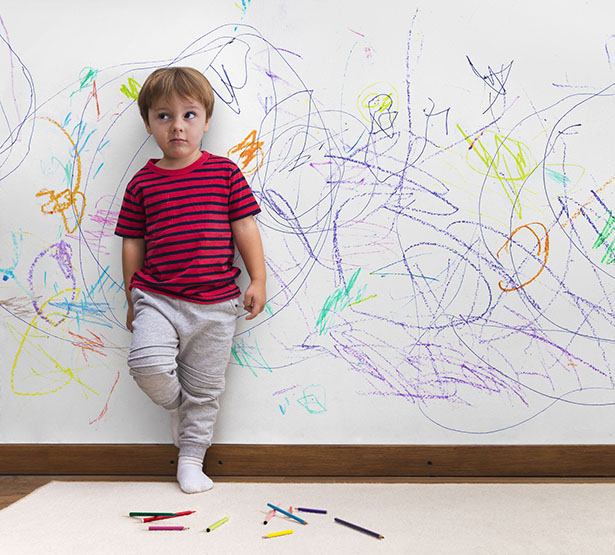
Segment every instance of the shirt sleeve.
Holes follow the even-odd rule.
[[[115,230],[115,235],[130,238],[142,238],[145,234],[145,215],[142,202],[139,195],[136,191],[133,183],[129,183],[126,189]]]
[[[255,215],[262,212],[247,182],[240,169],[233,163],[233,168],[230,177],[229,216],[230,221],[238,220],[251,215]]]

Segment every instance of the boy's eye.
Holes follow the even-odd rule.
[[[187,112],[185,116],[186,119],[191,119],[197,116],[196,115],[194,112]]]
[[[168,115],[165,113],[162,113],[158,114],[158,119],[159,119],[163,120],[168,119]]]

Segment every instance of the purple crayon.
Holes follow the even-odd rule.
[[[327,514],[327,510],[318,509],[314,509],[301,507],[296,507],[295,509],[300,512],[314,513],[319,514]]]

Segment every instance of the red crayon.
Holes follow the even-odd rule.
[[[197,511],[185,511],[181,512],[175,513],[173,515],[165,516],[157,516],[144,518],[143,521],[144,523],[161,520],[184,516],[192,514]]]

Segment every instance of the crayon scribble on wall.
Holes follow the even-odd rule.
[[[551,92],[548,98],[528,98],[521,78],[522,62],[509,58],[483,63],[485,53],[465,52],[456,64],[458,101],[442,100],[437,89],[425,95],[429,70],[421,62],[438,43],[422,30],[423,14],[406,8],[407,34],[394,39],[405,54],[404,66],[388,67],[384,78],[370,66],[386,55],[365,34],[339,23],[350,44],[345,73],[322,89],[301,75],[312,50],[298,53],[244,22],[260,4],[240,2],[241,21],[206,29],[201,36],[189,37],[177,63],[202,69],[217,93],[214,120],[230,122],[219,152],[233,158],[248,176],[263,211],[258,219],[266,248],[269,298],[266,311],[255,322],[240,324],[232,352],[231,369],[258,388],[275,418],[333,419],[341,389],[359,413],[363,403],[378,403],[382,410],[405,403],[432,427],[462,434],[497,434],[542,417],[553,406],[606,407],[615,404],[614,171],[610,153],[614,136],[599,123],[613,111],[615,84],[607,79],[614,49],[606,48],[605,79],[576,88],[557,85],[546,69],[542,75]],[[0,120],[0,186],[6,218],[0,226],[0,324],[5,329],[2,386],[10,395],[32,398],[55,396],[59,405],[73,397],[88,401],[87,422],[100,425],[111,411],[108,404],[122,387],[128,342],[118,240],[112,234],[126,181],[146,160],[147,135],[137,133],[136,98],[142,81],[155,68],[177,60],[126,63],[122,58],[112,68],[68,67],[66,85],[49,99],[37,96],[35,76],[15,45],[9,21],[1,20],[2,116]],[[328,104],[331,89],[340,90],[341,103]],[[589,153],[589,144],[604,154]]]

